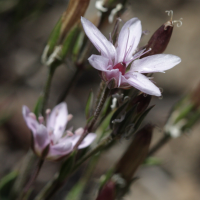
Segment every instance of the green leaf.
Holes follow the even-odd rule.
[[[90,91],[86,105],[85,109],[85,113],[86,119],[89,119],[91,116],[91,112],[93,104],[93,93],[94,92]]]
[[[66,198],[64,199],[67,200],[80,200],[84,189],[85,189],[85,182],[81,181],[79,181],[69,192]]]
[[[0,200],[2,197],[2,199],[4,198],[8,200],[8,198],[11,192],[11,190],[18,175],[18,172],[17,171],[13,171],[11,172],[0,180]]]
[[[71,172],[72,170],[73,165],[74,167],[74,163],[77,151],[73,151],[69,157],[62,163],[59,174],[58,180],[62,182]]]
[[[175,119],[174,124],[175,124],[181,120],[181,119],[185,118],[192,109],[193,109],[194,105],[192,104],[188,104],[190,105],[184,105],[184,106],[177,118]]]
[[[143,164],[143,165],[150,166],[160,165],[161,163],[161,162],[158,158],[154,157],[147,157]]]
[[[68,52],[71,50],[71,54],[72,53],[75,42],[76,43],[78,36],[79,32],[80,34],[80,28],[79,30],[78,26],[76,26],[72,27],[72,28],[66,37],[64,41],[62,46],[62,50],[60,55],[60,59],[63,60]]]
[[[41,107],[43,102],[43,98],[44,98],[42,94],[40,97],[39,97],[34,109],[34,112],[37,118],[38,118],[41,113]]]
[[[137,121],[135,126],[135,130],[133,131],[137,131],[144,119],[151,110],[155,105],[153,105],[149,107],[146,111],[142,113]]]
[[[50,55],[53,51],[57,43],[60,36],[60,32],[62,23],[61,17],[55,26],[52,32],[48,41],[49,48],[48,55]]]

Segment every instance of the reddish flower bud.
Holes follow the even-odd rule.
[[[120,174],[127,182],[128,183],[131,181],[133,176],[137,169],[142,163],[146,157],[148,153],[149,147],[151,140],[153,128],[155,126],[151,125],[147,125],[144,127],[139,131],[138,131],[133,139],[133,140],[126,151],[117,164],[115,173]]]
[[[161,27],[156,30],[150,39],[148,43],[144,48],[149,49],[151,49],[152,50],[141,56],[141,58],[143,58],[152,55],[159,54],[163,53],[167,47],[171,37],[173,31],[174,23],[180,23],[176,25],[181,27],[182,23],[180,20],[182,19],[173,21],[172,19],[173,15],[173,11],[166,11],[171,17],[171,19],[162,25],[161,26]]]
[[[95,199],[98,200],[114,200],[115,198],[115,183],[112,181],[108,181],[103,187],[100,191],[97,198]]]

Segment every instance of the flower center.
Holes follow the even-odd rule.
[[[112,68],[115,69],[119,69],[119,70],[122,74],[123,76],[125,74],[126,68],[126,64],[123,62],[121,62],[117,64]]]

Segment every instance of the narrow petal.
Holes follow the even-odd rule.
[[[50,142],[49,139],[47,129],[43,124],[39,124],[36,131],[31,134],[33,134],[34,144],[34,150],[35,150],[37,154],[41,155],[42,151],[47,147],[47,144],[48,146]]]
[[[84,148],[88,146],[93,142],[96,137],[96,134],[92,133],[89,133],[84,139],[80,145],[77,147],[80,149]],[[74,134],[74,135],[68,138],[69,139],[70,139],[73,145],[74,146],[75,146],[81,136],[82,135],[78,135]]]
[[[95,139],[96,138],[96,134],[93,133],[89,133],[82,142],[79,146],[78,148],[81,149],[89,146]]]
[[[157,96],[161,96],[161,93],[158,87],[151,82],[147,77],[139,73],[136,72],[131,74],[126,74],[127,81],[130,85],[147,94]]]
[[[133,18],[131,19],[125,23],[120,32],[118,40],[117,55],[117,60],[115,64],[120,62],[124,61],[124,57],[126,62],[127,61],[130,60],[138,45],[141,37],[142,32],[141,21],[137,18]]]
[[[148,73],[159,72],[163,72],[166,70],[173,68],[173,67],[181,62],[181,60],[178,56],[167,54],[156,54],[158,55],[154,55],[146,57],[141,59],[135,60],[132,64],[130,71],[136,71],[142,73]]]
[[[109,62],[109,59],[105,57],[97,55],[93,55],[91,56],[90,56],[88,60],[91,65],[96,69],[100,71],[106,71],[109,65],[108,66]]]
[[[62,142],[55,145],[51,145],[50,148],[48,155],[47,155],[46,159],[51,160],[56,160],[64,156],[65,156],[70,153],[73,149],[72,143],[71,142],[66,140],[67,141],[62,141]]]
[[[85,32],[88,37],[93,44],[96,48],[101,54],[102,55],[108,58],[109,58],[110,62],[112,60],[114,60],[116,52],[115,54],[115,48],[111,42],[107,40],[107,38],[98,30],[96,26],[95,26],[88,20],[83,17],[81,17],[81,21]]]
[[[29,129],[33,132],[34,132],[36,131],[39,124],[37,120],[36,119],[36,118],[33,113],[32,114],[27,106],[23,106],[22,109],[22,111],[23,117]]]
[[[64,102],[63,102],[54,107],[54,108],[51,113],[48,120],[47,121],[47,125],[48,131],[52,131],[53,129],[53,132],[56,138],[58,139],[62,136],[67,124],[68,115],[67,104]]]

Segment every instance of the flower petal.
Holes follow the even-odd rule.
[[[167,54],[159,54],[150,56],[140,59],[136,60],[132,63],[130,71],[136,71],[142,73],[147,73],[160,72],[164,72],[164,71],[169,69],[173,67],[181,62],[181,60],[178,56]]]
[[[109,59],[105,57],[97,55],[93,55],[91,56],[90,56],[88,60],[91,65],[96,69],[100,71],[106,71],[109,65],[108,66],[109,62]]]
[[[161,93],[158,87],[151,82],[147,77],[139,73],[135,72],[131,74],[126,74],[127,81],[130,85],[147,94],[157,96],[161,96]]]
[[[93,142],[96,137],[96,134],[93,133],[89,133],[84,139],[80,145],[77,147],[80,149],[84,148],[88,146]],[[67,138],[70,139],[73,145],[74,146],[75,146],[81,136],[82,135],[78,135],[74,134],[73,136]]]
[[[42,151],[47,147],[48,144],[49,146],[50,141],[48,135],[47,129],[43,124],[39,124],[36,131],[34,132],[32,132],[34,141],[34,149],[38,155],[41,155]]]
[[[72,143],[70,141],[66,140],[64,141],[63,139],[63,141],[55,145],[51,145],[50,148],[49,152],[46,158],[46,159],[51,160],[56,160],[70,153],[73,149]]]
[[[107,40],[107,39],[97,28],[97,27],[88,20],[83,17],[81,17],[81,21],[85,32],[88,37],[93,44],[96,48],[101,54],[102,55],[108,58],[110,58],[109,59],[111,63],[113,59],[114,61],[115,55],[116,53],[115,48],[111,42]]]
[[[32,114],[27,106],[23,106],[22,109],[22,111],[23,117],[29,129],[33,132],[34,132],[36,131],[39,124],[37,120],[36,119],[36,118],[33,113]]]
[[[141,36],[142,32],[141,21],[137,18],[133,18],[131,19],[125,23],[120,32],[118,40],[117,55],[117,59],[115,64],[120,63],[118,62],[126,61],[130,60],[139,43]],[[124,58],[124,57],[126,57],[125,61]]]
[[[96,136],[97,135],[93,133],[89,133],[78,147],[80,149],[87,147],[95,140]]]
[[[47,121],[47,125],[48,131],[53,131],[54,134],[57,139],[61,138],[66,127],[67,123],[68,115],[67,104],[64,102],[63,102],[55,106],[50,115],[48,120]]]

